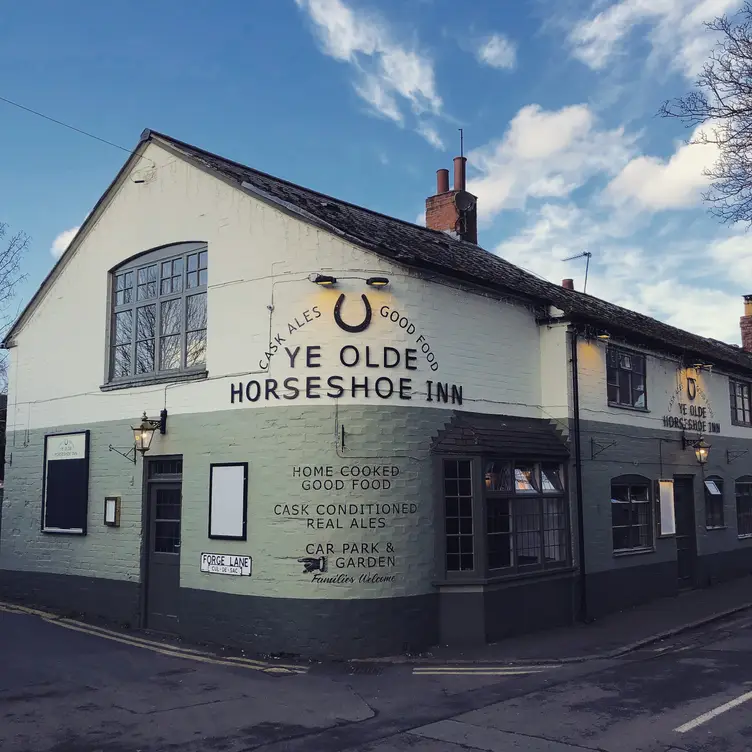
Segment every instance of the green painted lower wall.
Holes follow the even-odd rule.
[[[183,588],[276,598],[315,599],[388,598],[434,593],[435,565],[434,513],[437,498],[430,446],[433,437],[451,416],[450,410],[360,406],[324,408],[270,408],[169,416],[167,435],[155,435],[149,455],[183,455],[180,583]],[[44,430],[10,434],[0,542],[0,569],[61,574],[139,582],[141,569],[143,472],[141,458],[135,466],[107,447],[127,448],[130,435],[130,421],[56,428],[48,433],[87,429],[91,430],[88,535],[82,536],[44,534],[40,531]],[[209,464],[222,462],[249,462],[247,542],[208,539]],[[253,576],[237,577],[201,573],[201,552],[249,555],[253,561]],[[103,521],[105,495],[122,497],[121,527],[109,529]],[[306,573],[301,558],[324,555],[327,559],[327,572]]]

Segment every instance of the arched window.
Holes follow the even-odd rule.
[[[124,263],[112,272],[112,315],[109,341],[108,368],[109,382],[113,384],[166,378],[206,371],[208,250],[205,243],[192,242],[166,246],[138,256]]]
[[[653,505],[651,499],[651,482],[648,478],[637,475],[624,475],[611,479],[611,490],[612,535],[614,552],[622,552],[646,550],[652,549],[654,542],[654,522]]]
[[[752,536],[752,476],[742,476],[736,480],[735,487],[736,506],[737,516],[737,533],[739,537]]]
[[[706,528],[710,529],[715,528],[723,528],[725,524],[724,517],[724,482],[722,478],[718,476],[709,476],[704,480],[705,494],[705,506]]]

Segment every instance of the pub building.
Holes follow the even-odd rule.
[[[10,357],[5,479],[0,535],[0,597],[264,653],[349,657],[389,655],[439,644],[475,645],[610,612],[752,572],[752,296],[745,299],[741,347],[694,335],[562,285],[547,283],[477,245],[476,197],[465,189],[465,159],[455,158],[453,189],[446,169],[438,170],[436,193],[426,201],[426,227],[409,224],[293,184],[148,130],[4,340]]]

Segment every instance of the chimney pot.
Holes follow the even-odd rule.
[[[466,163],[467,159],[461,156],[454,158],[454,191],[466,191]]]
[[[752,295],[744,295],[744,315],[740,318],[740,323],[742,347],[744,351],[752,353]]]
[[[437,194],[445,193],[449,191],[449,170],[444,168],[437,170]]]
[[[567,278],[562,280],[562,287],[569,290],[574,290],[574,283],[573,279],[569,278]]]

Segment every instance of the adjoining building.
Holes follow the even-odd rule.
[[[437,193],[427,199],[426,228],[406,223],[286,182],[152,131],[147,132],[5,339],[10,356],[5,487],[0,534],[0,595],[261,652],[349,656],[381,655],[443,643],[477,644],[610,611],[752,571],[752,297],[742,320],[743,348],[696,336],[574,290],[539,279],[477,246],[476,199],[465,188],[465,159],[456,158],[453,190],[446,169],[438,172]]]

